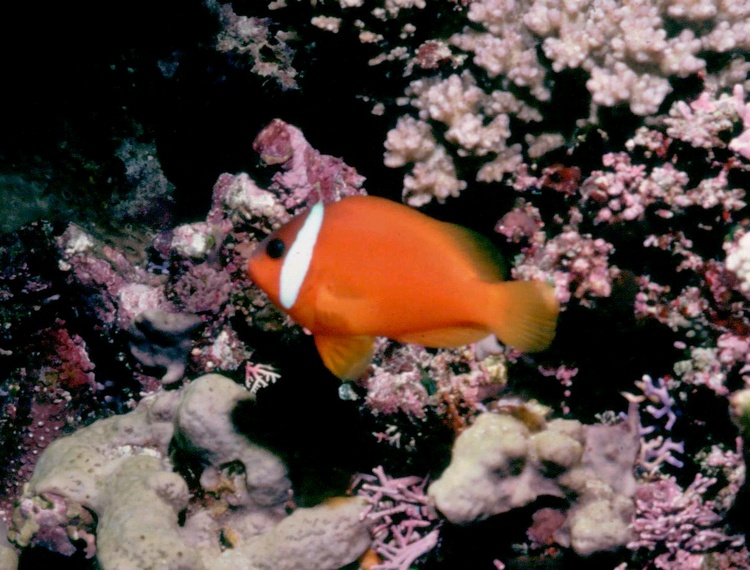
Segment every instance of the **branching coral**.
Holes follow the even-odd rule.
[[[679,487],[672,477],[640,485],[636,493],[636,504],[637,508],[632,527],[637,538],[627,546],[633,549],[645,548],[652,551],[665,550],[654,559],[655,568],[667,568],[671,565],[693,565],[702,563],[703,556],[695,554],[712,550],[721,546],[722,549],[736,549],[744,544],[744,537],[728,535],[721,527],[721,518],[712,501],[706,501],[703,496],[717,480],[704,477],[699,474],[691,484],[684,490]]]
[[[355,486],[358,495],[365,498],[368,504],[363,514],[372,522],[373,549],[382,560],[378,560],[376,566],[382,570],[397,570],[410,567],[416,560],[437,546],[441,522],[431,505],[424,491],[428,480],[418,477],[409,477],[393,478],[388,476],[381,466],[373,470],[374,475],[361,475]]]
[[[701,76],[712,87],[740,86],[750,68],[743,51],[750,49],[745,9],[727,2],[652,0],[629,0],[621,3],[604,0],[564,2],[557,0],[479,0],[456,6],[454,13],[442,15],[435,30],[419,29],[422,3],[396,3],[367,13],[359,2],[341,2],[331,32],[356,27],[361,42],[383,50],[369,64],[401,69],[405,77],[416,75],[398,104],[411,104],[419,114],[419,123],[410,114],[399,118],[386,143],[386,165],[393,167],[413,166],[404,179],[404,196],[410,204],[420,206],[434,198],[440,201],[458,194],[467,187],[469,172],[455,164],[456,157],[475,156],[480,164],[474,175],[479,182],[499,182],[527,157],[536,159],[570,140],[572,121],[597,123],[596,108],[626,105],[635,116],[655,115],[673,91],[686,78]],[[572,78],[581,95],[580,115],[559,120],[554,111],[569,103],[556,85]],[[746,154],[745,135],[733,139],[731,149]],[[545,130],[542,121],[568,125],[559,132]],[[593,112],[586,117],[586,90]],[[381,98],[377,112],[382,113],[387,99]],[[521,125],[534,131],[531,135],[522,134]],[[539,136],[548,142],[535,149]]]

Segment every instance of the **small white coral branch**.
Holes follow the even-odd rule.
[[[256,394],[261,389],[276,382],[281,376],[272,366],[264,364],[256,364],[251,362],[247,362],[245,368],[245,385],[252,394]]]

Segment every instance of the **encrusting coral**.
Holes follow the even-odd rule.
[[[178,390],[158,392],[144,399],[133,412],[96,422],[54,442],[45,450],[14,514],[10,538],[18,545],[40,544],[62,552],[76,551],[71,541],[85,540],[88,556],[95,556],[101,569],[130,569],[169,568],[180,570],[246,568],[311,569],[336,569],[359,557],[370,544],[368,523],[360,518],[365,502],[358,498],[342,498],[286,515],[285,508],[292,492],[284,464],[278,457],[234,431],[229,413],[239,401],[254,399],[245,389],[221,375],[205,375]],[[193,504],[186,480],[175,471],[169,457],[170,441],[178,451],[196,460],[204,469],[200,480],[205,492],[214,494],[216,503]],[[187,512],[184,524],[179,523],[180,514]],[[222,548],[222,540],[229,541],[231,548]]]

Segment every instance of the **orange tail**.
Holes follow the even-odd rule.
[[[501,342],[524,352],[534,352],[546,349],[554,338],[559,308],[559,304],[554,294],[554,288],[548,284],[540,281],[511,281],[494,284],[492,315],[490,322],[490,327]]]

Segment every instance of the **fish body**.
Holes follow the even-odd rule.
[[[474,342],[493,333],[502,341],[524,351],[543,350],[552,340],[559,308],[551,286],[540,282],[505,282],[499,253],[487,239],[463,227],[435,220],[411,208],[385,199],[369,196],[353,196],[331,204],[317,204],[269,236],[250,254],[249,276],[281,309],[314,334],[316,345],[325,365],[342,380],[359,377],[370,363],[375,336],[385,336],[402,342],[422,344],[431,347],[454,347]]]

